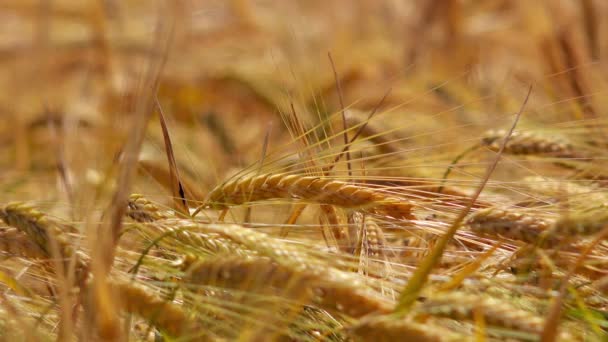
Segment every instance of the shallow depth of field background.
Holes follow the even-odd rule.
[[[608,45],[608,3],[597,0],[482,0],[343,1],[201,0],[148,1],[4,0],[0,2],[0,203],[23,201],[79,229],[78,248],[93,250],[99,228],[109,221],[124,164],[133,169],[125,192],[142,194],[166,211],[174,207],[171,170],[157,113],[150,118],[134,165],[125,160],[124,149],[136,136],[138,119],[162,107],[188,204],[192,210],[203,203],[210,191],[232,176],[287,172],[310,175],[333,164],[329,178],[383,189],[414,202],[416,219],[406,223],[376,216],[388,239],[383,252],[366,257],[373,259],[385,254],[384,264],[372,266],[393,274],[379,280],[356,267],[346,269],[394,305],[409,277],[475,191],[497,149],[481,148],[465,154],[491,130],[508,130],[530,89],[532,93],[515,130],[538,134],[581,151],[581,157],[503,155],[474,211],[486,206],[513,208],[549,222],[607,204],[606,180]],[[506,238],[476,236],[464,227],[430,280],[431,288],[473,262],[499,240],[503,241],[488,263],[471,272],[471,278],[515,284],[497,297],[545,317],[565,273],[584,249],[576,247],[539,255],[538,274],[523,279],[511,263],[526,245]],[[57,338],[61,304],[52,300],[52,273],[35,270],[40,261],[11,256],[7,248],[0,263],[0,318],[7,332],[2,338]],[[286,198],[231,208],[224,220],[249,227],[296,246],[314,246],[331,264],[331,255],[363,265],[355,245],[345,247],[321,234],[329,223],[318,205],[308,205],[286,236],[284,224],[293,214],[295,199]],[[567,300],[564,321],[574,340],[600,338],[608,325],[603,284]],[[316,322],[322,328],[296,329],[269,312],[262,313],[276,330],[270,336],[298,340],[343,340],[359,318],[340,314]],[[230,339],[260,337],[254,300],[241,300],[230,298],[247,309],[226,308],[235,315],[209,314],[209,337]],[[170,261],[201,251],[174,248],[169,254],[159,251],[134,281],[158,293],[181,275],[170,270]],[[111,276],[127,279],[146,244],[129,235],[119,246]],[[458,317],[449,322],[429,322],[475,338],[535,340],[537,335],[486,333],[481,323],[462,326]],[[576,278],[579,286],[595,284],[606,276],[606,244],[601,244]],[[131,339],[160,338],[159,331],[135,319],[129,326]],[[365,129],[351,147],[350,159],[334,160],[344,146],[343,131],[352,139],[362,125]],[[98,336],[94,329],[81,326],[82,317],[73,320],[71,337]],[[31,299],[15,294],[15,281],[32,291]],[[349,225],[352,213],[346,209],[337,213],[340,224]],[[194,321],[209,313],[198,307],[187,307]],[[205,208],[200,216],[215,222],[220,213]],[[26,321],[14,323],[8,316],[26,312]],[[525,292],[515,285],[537,288],[544,296]],[[470,293],[484,294],[478,287]],[[413,318],[420,325],[427,319]]]

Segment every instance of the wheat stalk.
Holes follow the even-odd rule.
[[[411,212],[412,204],[404,199],[389,195],[376,189],[361,185],[357,185],[342,181],[319,177],[283,174],[265,174],[253,177],[238,178],[217,187],[209,194],[206,202],[209,206],[217,208],[225,208],[230,206],[243,204],[248,202],[272,199],[293,198],[305,200],[322,204],[331,205],[347,208],[366,210],[387,215],[395,218],[410,219],[414,218]]]

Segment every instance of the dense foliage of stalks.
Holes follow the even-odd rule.
[[[600,341],[608,339],[608,129],[606,25],[599,19],[608,15],[608,4],[597,0],[576,0],[254,1],[4,1],[0,2],[0,328],[0,340],[121,341],[326,341]]]

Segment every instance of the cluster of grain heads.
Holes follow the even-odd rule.
[[[286,297],[303,305],[314,305],[331,312],[338,312],[353,317],[360,317],[374,312],[389,313],[393,305],[365,286],[356,276],[330,267],[300,267],[296,264],[262,257],[240,258],[221,257],[194,262],[185,271],[189,284],[208,285],[244,290],[250,292],[275,293]]]
[[[283,174],[263,174],[258,176],[239,178],[230,181],[217,187],[208,195],[207,204],[212,207],[219,208],[225,208],[230,206],[244,204],[249,202],[273,199],[298,199],[316,203],[379,213],[400,219],[413,219],[412,204],[405,199],[396,197],[371,187],[349,183],[344,181],[321,177]]]
[[[380,342],[405,341],[435,342],[452,341],[462,341],[464,337],[459,336],[440,327],[429,324],[424,324],[407,321],[401,318],[397,318],[389,315],[371,315],[361,319],[348,330],[350,336],[356,341],[376,341]]]
[[[160,232],[182,232],[177,237],[185,243],[192,245],[198,242],[205,244],[205,237],[210,235],[236,246],[235,250],[241,250],[248,251],[250,256],[266,257],[261,259],[243,258],[244,253],[240,253],[242,257],[238,259],[226,258],[210,261],[206,260],[196,267],[200,268],[217,269],[221,266],[226,272],[240,279],[249,274],[258,274],[265,269],[272,273],[276,269],[276,275],[291,275],[305,279],[310,283],[303,282],[304,286],[309,286],[316,295],[319,305],[345,313],[349,315],[358,316],[374,311],[388,311],[391,305],[365,284],[358,275],[348,273],[328,264],[327,260],[319,257],[296,245],[288,244],[281,240],[256,231],[252,229],[233,224],[210,224],[178,219],[172,219],[143,224],[144,227],[152,227]],[[229,282],[238,284],[232,277]],[[232,266],[234,272],[229,272]],[[335,260],[337,266],[340,262]]]
[[[512,329],[537,335],[542,332],[544,320],[533,313],[517,308],[506,302],[493,298],[456,292],[451,292],[435,297],[429,298],[419,305],[417,312],[421,314],[449,318],[460,321],[475,321],[479,314],[488,326],[492,326]]]
[[[560,158],[584,158],[584,154],[577,150],[569,143],[565,141],[538,134],[534,132],[520,132],[516,131],[511,135],[504,148],[504,153],[518,155],[527,155],[546,156]],[[482,139],[482,145],[487,147],[495,151],[498,151],[506,134],[506,130],[491,130],[484,135]]]
[[[519,212],[514,209],[503,209],[493,207],[480,210],[470,215],[465,224],[469,229],[477,234],[487,236],[500,237],[532,244],[538,244],[542,246],[549,246],[553,245],[557,242],[553,237],[548,234],[551,223],[545,220]]]

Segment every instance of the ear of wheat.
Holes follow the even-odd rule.
[[[0,229],[0,250],[1,252],[10,256],[17,256],[27,258],[46,259],[48,256],[43,249],[42,249],[35,243],[30,240],[28,236],[15,228],[6,228],[4,229]]]
[[[155,204],[148,200],[143,195],[137,194],[132,194],[129,198],[128,202],[128,206],[127,215],[134,220],[138,222],[151,222],[155,221],[169,218],[173,216],[169,212],[163,211]]]
[[[550,223],[542,219],[521,213],[513,209],[502,209],[494,207],[480,210],[471,215],[466,221],[466,225],[474,232],[478,234],[492,236],[499,236],[510,239],[533,244],[539,243],[545,246],[549,246],[553,245],[557,242],[552,236],[548,236]]]
[[[32,207],[23,203],[10,203],[0,209],[0,218],[9,225],[14,227],[26,234],[48,257],[51,249],[50,244],[51,239],[55,239],[60,246],[60,253],[71,254],[71,249],[66,233],[75,232],[76,229],[67,225],[60,224],[51,219],[46,215],[36,210]]]
[[[149,290],[131,283],[115,281],[110,284],[113,291],[115,291],[118,298],[118,303],[126,312],[138,315],[148,321],[159,329],[166,332],[175,337],[186,336],[190,333],[194,332],[192,323],[188,318],[187,314],[180,307],[166,299],[163,299],[154,294]]]
[[[530,312],[519,309],[505,302],[489,297],[470,295],[457,292],[453,292],[443,295],[426,299],[418,308],[420,313],[451,318],[457,320],[475,320],[475,311],[480,312],[487,324],[493,326],[502,327],[535,334],[539,334],[542,332],[544,320]]]
[[[74,249],[68,234],[76,234],[77,230],[75,227],[62,223],[42,213],[28,205],[21,203],[11,203],[0,209],[0,218],[10,225],[26,235],[30,240],[34,242],[37,248],[32,251],[34,253],[39,252],[47,258],[57,257],[66,264],[74,257],[75,263],[76,280],[78,284],[82,285],[88,276],[88,256]]]
[[[413,219],[412,204],[404,199],[389,195],[379,190],[365,186],[327,178],[297,175],[281,174],[265,174],[257,176],[235,179],[215,188],[208,196],[207,202],[211,207],[222,208],[234,205],[238,205],[254,201],[273,199],[288,199],[292,198],[341,207],[382,213],[395,218],[406,219]]]
[[[347,273],[331,268],[309,268],[303,269],[293,264],[276,262],[270,259],[258,258],[220,258],[207,260],[192,264],[187,271],[191,283],[198,284],[207,284],[251,291],[273,291],[299,301],[303,304],[314,304],[325,310],[341,312],[352,317],[359,317],[373,312],[388,313],[392,309],[392,305],[378,295],[370,291],[356,278]]]
[[[577,150],[568,142],[543,136],[539,134],[531,132],[521,132],[515,131],[510,137],[504,149],[504,153],[519,155],[526,155],[549,156],[560,158],[584,158],[584,154]],[[482,145],[486,146],[493,150],[498,151],[502,142],[503,137],[507,135],[505,130],[493,130],[486,133],[482,139]]]
[[[570,214],[559,219],[553,225],[552,230],[556,235],[561,236],[573,237],[582,236],[590,236],[599,233],[608,223],[608,208],[602,207],[603,208],[580,213]]]

